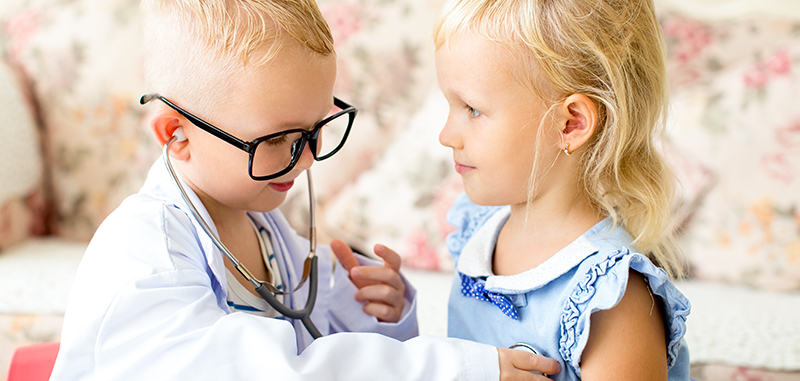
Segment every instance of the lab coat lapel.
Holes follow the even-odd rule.
[[[271,232],[271,241],[284,277],[287,290],[293,290],[301,280],[304,262],[309,252],[309,241],[299,236],[278,208],[267,213],[250,213],[256,222]],[[331,280],[322,274],[326,269],[330,272],[330,267],[325,265],[323,258],[319,257],[318,273],[319,277],[318,294],[315,306],[310,317],[325,336],[329,333],[326,321],[328,321],[326,304],[326,293],[324,288]],[[299,291],[286,295],[283,303],[290,309],[300,309],[305,307],[308,296],[309,280]],[[289,319],[297,332],[297,342],[298,348],[304,348],[311,344],[314,340],[299,320]]]
[[[169,174],[162,159],[157,160],[151,168],[148,179],[143,188],[152,187],[151,194],[155,196],[160,196],[165,201],[174,205],[189,217],[197,233],[197,239],[205,255],[206,261],[212,273],[221,289],[217,296],[220,307],[227,312],[231,312],[226,302],[227,292],[227,285],[223,253],[219,250],[194,216],[182,197],[178,188]],[[204,205],[194,191],[181,179],[180,174],[176,173],[187,195],[213,232],[218,235],[216,227]],[[155,180],[151,184],[149,179]]]
[[[275,253],[281,275],[284,280],[284,285],[287,291],[293,290],[303,273],[298,273],[296,265],[292,258],[301,258],[297,253],[298,248],[295,240],[285,240],[285,230],[289,227],[288,223],[279,211],[273,211],[268,213],[259,213],[251,212],[250,215],[257,224],[266,228],[270,233],[270,240]],[[295,308],[298,295],[293,295],[284,299],[284,303],[291,308]],[[302,263],[298,269],[302,272]]]

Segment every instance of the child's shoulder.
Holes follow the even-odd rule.
[[[620,225],[612,228],[610,220],[605,220],[584,235],[585,242],[594,247],[594,253],[588,256],[578,265],[567,290],[561,321],[563,335],[561,340],[560,351],[565,360],[573,366],[579,367],[580,356],[588,338],[588,330],[584,331],[592,312],[611,309],[620,302],[625,293],[631,271],[635,271],[643,276],[653,294],[659,296],[663,306],[668,333],[668,354],[670,365],[676,361],[686,329],[685,321],[691,309],[689,301],[674,285],[665,271],[656,265],[646,256],[638,252],[631,244],[632,238]]]
[[[147,234],[153,237],[170,234],[184,234],[192,230],[192,223],[188,211],[175,183],[170,177],[160,158],[152,166],[142,187],[138,192],[127,197],[101,224],[96,234],[118,234],[121,229],[129,232],[132,239]]]
[[[676,289],[667,273],[661,268],[656,265],[645,255],[637,250],[633,244],[633,239],[622,226],[614,226],[608,217],[596,225],[579,238],[591,253],[584,258],[577,267],[572,279],[574,302],[581,302],[596,293],[607,294],[613,307],[617,303],[624,293],[630,271],[635,271],[643,275],[652,290],[658,293],[663,293],[665,298],[674,299],[681,302],[685,302],[688,309],[688,300]]]
[[[128,197],[112,212],[105,219],[98,228],[92,240],[95,245],[101,242],[108,242],[118,247],[123,246],[137,247],[146,246],[163,245],[169,237],[195,236],[190,217],[176,205],[166,200],[157,198],[147,194],[138,193]]]

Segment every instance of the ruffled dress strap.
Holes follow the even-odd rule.
[[[624,247],[590,263],[586,266],[580,266],[579,271],[585,274],[577,283],[564,303],[561,318],[561,336],[558,350],[565,361],[579,376],[581,356],[589,338],[591,314],[598,311],[611,309],[619,303],[624,295],[627,284],[630,269],[640,272],[647,281],[652,293],[661,297],[662,307],[665,311],[665,320],[668,335],[667,340],[668,367],[672,368],[680,356],[688,356],[683,338],[686,332],[686,320],[691,308],[688,300],[673,284],[664,270],[656,266],[644,255],[632,252]],[[681,363],[688,362],[688,359],[681,359]]]
[[[456,200],[447,214],[446,219],[448,223],[457,229],[449,234],[445,241],[448,249],[456,260],[466,244],[474,233],[496,212],[505,207],[501,206],[482,206],[474,204],[463,192]]]

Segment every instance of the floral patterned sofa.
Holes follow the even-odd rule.
[[[800,5],[794,0],[657,0],[667,42],[672,104],[666,152],[681,180],[681,192],[675,203],[676,222],[691,269],[690,278],[678,284],[694,303],[687,338],[692,356],[692,377],[698,380],[800,380],[800,106]],[[0,381],[15,346],[59,339],[61,320],[73,275],[85,246],[98,225],[125,197],[137,190],[160,151],[143,122],[144,110],[136,102],[144,90],[141,75],[141,36],[138,0],[3,0],[0,4]],[[420,290],[420,323],[423,334],[446,335],[446,303],[453,265],[442,243],[450,230],[443,216],[462,188],[450,162],[450,152],[438,145],[436,137],[446,115],[446,105],[436,87],[429,36],[430,26],[443,0],[319,0],[320,5],[333,30],[339,59],[336,93],[361,109],[351,139],[336,159],[315,164],[314,175],[318,194],[320,242],[336,236],[365,251],[377,241],[401,251],[408,275]],[[307,222],[304,189],[295,189],[282,209],[301,232]]]

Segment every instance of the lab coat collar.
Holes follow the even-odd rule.
[[[518,274],[507,276],[499,276],[492,273],[491,264],[495,246],[500,231],[510,214],[510,208],[504,208],[499,210],[486,221],[482,227],[478,229],[473,236],[464,247],[459,258],[457,267],[458,271],[471,277],[486,277],[486,290],[505,294],[515,294],[526,293],[540,288],[569,271],[598,250],[590,241],[591,238],[603,235],[607,235],[611,226],[611,220],[607,218],[601,221],[585,233],[541,264],[534,268]]]
[[[159,199],[166,203],[171,204],[184,213],[192,222],[197,233],[197,238],[205,255],[206,261],[221,288],[222,294],[222,300],[217,301],[226,312],[231,312],[225,300],[228,293],[223,254],[204,231],[199,221],[195,219],[189,207],[185,202],[167,169],[162,156],[150,168],[147,179],[139,193],[146,194],[154,198]],[[176,170],[176,174],[189,198],[199,213],[214,233],[218,235],[215,224],[202,202],[193,190],[182,178]]]

